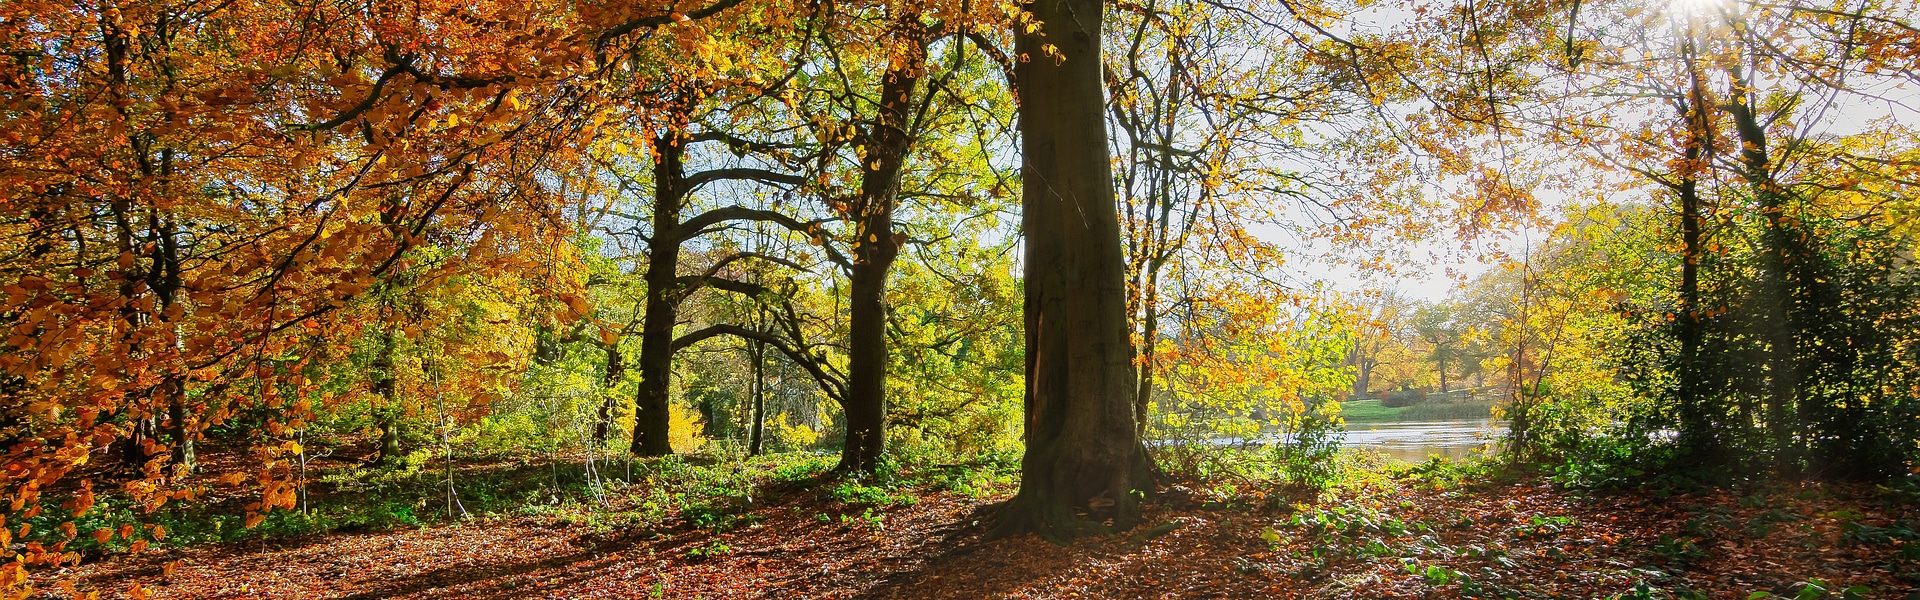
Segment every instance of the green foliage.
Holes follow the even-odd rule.
[[[1747,600],[1759,600],[1771,598],[1790,598],[1794,600],[1825,600],[1835,598],[1842,600],[1863,600],[1871,595],[1872,590],[1864,586],[1853,586],[1836,590],[1834,584],[1818,578],[1809,578],[1808,580],[1794,584],[1788,595],[1782,595],[1767,591],[1756,591],[1747,596]]]
[[[1900,244],[1882,225],[1845,223],[1806,212],[1797,234],[1810,241],[1785,284],[1793,290],[1793,322],[1783,323],[1766,309],[1774,293],[1759,256],[1749,252],[1709,256],[1701,268],[1710,275],[1703,358],[1693,375],[1695,398],[1678,397],[1683,376],[1674,322],[1656,322],[1637,333],[1634,343],[1622,346],[1621,364],[1640,363],[1649,367],[1625,371],[1637,390],[1667,402],[1637,417],[1650,427],[1677,429],[1669,464],[1717,478],[1772,474],[1877,479],[1904,473],[1920,454],[1920,432],[1910,425],[1920,412],[1914,391],[1920,388],[1920,314],[1920,281],[1903,273]],[[1790,342],[1789,359],[1797,373],[1792,396],[1776,395],[1773,342]],[[1743,221],[1751,228],[1759,218],[1748,214]]]
[[[711,539],[707,543],[689,549],[686,553],[689,558],[700,559],[708,559],[722,557],[732,553],[732,548],[719,539]]]
[[[1598,486],[1684,486],[1770,475],[1881,479],[1903,473],[1920,455],[1920,430],[1913,429],[1920,378],[1920,280],[1905,274],[1898,257],[1904,242],[1879,221],[1838,219],[1834,209],[1810,205],[1796,208],[1795,235],[1806,242],[1791,274],[1794,322],[1782,322],[1769,310],[1771,277],[1754,246],[1725,247],[1701,257],[1702,362],[1687,368],[1679,353],[1683,319],[1676,318],[1671,278],[1680,258],[1657,241],[1673,234],[1662,216],[1634,210],[1576,212],[1534,260],[1538,271],[1502,285],[1492,276],[1480,285],[1511,288],[1492,297],[1531,296],[1530,321],[1508,317],[1500,335],[1534,350],[1553,349],[1552,366],[1532,375],[1499,412],[1514,425],[1506,451],[1518,461],[1544,463],[1562,484]],[[1791,398],[1774,395],[1770,343],[1790,339],[1799,381]],[[1749,209],[1737,209],[1730,224],[1740,235],[1759,236],[1765,221]]]
[[[1682,588],[1670,590],[1651,586],[1644,579],[1635,584],[1634,588],[1626,593],[1609,596],[1609,600],[1707,600],[1711,596],[1686,588]]]
[[[1239,332],[1243,337],[1209,341],[1206,345],[1213,354],[1174,365],[1166,375],[1167,386],[1150,404],[1155,415],[1148,433],[1159,440],[1152,450],[1159,463],[1177,477],[1201,482],[1226,471],[1321,490],[1332,483],[1332,458],[1339,448],[1345,430],[1341,404],[1334,398],[1352,383],[1352,372],[1342,364],[1349,344],[1348,329],[1333,311],[1296,313],[1293,321],[1255,332]],[[1269,463],[1265,472],[1247,471],[1248,458],[1237,449],[1255,447],[1270,448],[1270,455],[1255,462]],[[1214,361],[1246,365],[1237,372]],[[1232,329],[1220,329],[1221,335],[1236,335]]]
[[[1338,404],[1326,403],[1317,408],[1322,412],[1292,421],[1292,437],[1284,442],[1271,445],[1276,478],[1293,486],[1313,490],[1324,490],[1334,483],[1338,466],[1334,456],[1341,450],[1341,442],[1344,431],[1344,422],[1337,416]]]
[[[1663,535],[1649,549],[1652,554],[1665,564],[1677,567],[1685,567],[1703,560],[1707,557],[1706,551],[1697,542],[1696,538],[1684,535],[1679,536]]]
[[[889,336],[894,353],[889,370],[888,393],[889,440],[893,451],[906,460],[934,464],[968,460],[978,456],[1016,452],[1021,448],[1017,436],[1010,435],[1023,415],[1021,404],[1024,343],[1019,333],[1021,298],[1010,254],[1002,244],[986,245],[969,236],[951,239],[914,253],[923,260],[897,264],[889,293],[893,314]],[[931,222],[958,225],[965,215],[930,216]],[[994,227],[990,220],[972,219],[971,227]]]
[[[1404,408],[1425,402],[1427,398],[1427,390],[1415,388],[1409,388],[1385,392],[1378,400],[1380,405],[1387,408]]]
[[[834,499],[842,503],[872,507],[884,507],[910,505],[917,502],[917,498],[909,491],[878,485],[867,485],[855,479],[848,479],[840,482],[831,489],[831,494]]]

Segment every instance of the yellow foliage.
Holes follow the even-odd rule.
[[[771,424],[777,438],[794,447],[804,447],[813,445],[819,441],[821,433],[804,424],[795,425],[789,423],[788,414],[783,412],[774,417]]]
[[[705,446],[709,440],[702,434],[705,422],[702,416],[699,412],[688,407],[675,404],[669,406],[669,441],[674,452],[683,454],[697,451]]]

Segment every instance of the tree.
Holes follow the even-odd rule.
[[[1443,394],[1450,391],[1448,375],[1450,365],[1462,359],[1465,332],[1463,324],[1459,323],[1452,307],[1444,302],[1422,306],[1416,310],[1412,318],[1412,328],[1427,345],[1427,359],[1433,362],[1438,378],[1438,391]]]
[[[1087,533],[1129,528],[1139,519],[1141,495],[1152,492],[1152,469],[1137,433],[1134,398],[1137,392],[1126,315],[1125,269],[1104,117],[1104,90],[1101,80],[1103,3],[1097,0],[1039,0],[1026,6],[1038,23],[1017,24],[1015,52],[1026,59],[1015,67],[1023,157],[1022,230],[1025,237],[1026,443],[1020,490],[1001,510],[996,533],[1031,531],[1054,541]]]
[[[848,269],[848,367],[845,403],[846,435],[838,471],[869,474],[876,469],[886,443],[886,383],[888,363],[886,287],[888,275],[906,235],[895,231],[894,215],[899,203],[902,173],[934,92],[916,107],[918,89],[927,69],[927,47],[939,32],[923,25],[918,14],[891,15],[886,37],[887,60],[873,114],[857,132],[856,151],[860,156],[860,188],[847,200],[829,200],[851,223],[851,263]]]
[[[460,273],[513,273],[541,280],[547,249],[564,246],[569,234],[557,218],[565,199],[553,193],[578,158],[576,141],[594,138],[606,54],[642,38],[700,41],[692,25],[740,2],[724,0],[681,13],[647,6],[590,12],[571,5],[417,4],[379,7],[262,2],[212,4],[26,2],[0,7],[0,130],[0,183],[0,286],[8,291],[0,322],[10,329],[0,381],[9,463],[23,467],[0,477],[14,514],[39,512],[40,490],[66,479],[98,446],[115,445],[164,460],[142,460],[132,491],[147,508],[193,495],[187,471],[169,469],[207,429],[252,414],[263,433],[245,440],[268,465],[283,465],[290,437],[312,418],[314,361],[358,336],[351,314],[369,290],[413,261],[412,251],[433,247],[465,254],[417,275],[428,280]],[[263,468],[251,514],[292,503],[285,468]],[[32,566],[71,559],[60,551],[37,551],[23,560]],[[563,281],[537,288],[554,300],[572,294]],[[10,570],[0,586],[13,592],[26,582]]]
[[[1396,291],[1387,291],[1369,299],[1359,307],[1363,311],[1356,316],[1355,339],[1346,363],[1354,368],[1354,382],[1348,397],[1354,399],[1371,398],[1376,368],[1380,367],[1390,348],[1396,344],[1400,344],[1399,335],[1403,330],[1410,301]]]
[[[746,179],[772,183],[799,184],[802,177],[760,169],[715,169],[688,175],[683,160],[687,145],[695,141],[678,130],[686,125],[677,123],[653,143],[654,196],[651,208],[652,235],[648,240],[648,264],[644,276],[647,298],[643,317],[638,368],[640,377],[631,452],[637,456],[661,456],[672,452],[668,439],[668,388],[674,348],[686,345],[675,339],[678,306],[692,291],[711,286],[755,295],[764,291],[759,285],[719,278],[715,272],[692,276],[679,275],[679,255],[683,243],[738,212],[741,217],[760,216],[774,219],[774,215],[737,207],[717,209],[682,222],[681,210],[687,196],[703,184],[724,179]],[[742,259],[766,257],[735,255]],[[722,266],[731,260],[721,260],[714,267]]]

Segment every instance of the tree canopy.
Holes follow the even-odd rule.
[[[356,468],[445,470],[447,514],[455,514],[457,458],[498,452],[577,456],[586,482],[678,453],[731,457],[830,451],[839,481],[886,479],[905,465],[1018,464],[1017,490],[989,519],[995,536],[1032,532],[1054,541],[1132,529],[1171,484],[1224,472],[1230,445],[1266,444],[1287,486],[1327,487],[1349,410],[1499,418],[1505,463],[1587,483],[1662,473],[1715,483],[1761,479],[1887,481],[1920,467],[1920,135],[1913,129],[1920,42],[1915,1],[1436,0],[1395,7],[1359,0],[968,0],[307,3],[14,0],[0,7],[0,381],[0,557],[0,590],[31,595],[33,571],[80,563],[94,549],[159,540],[161,529],[77,529],[94,506],[138,507],[143,515],[232,499],[246,529],[306,504],[312,461],[351,454]],[[1423,269],[1454,273],[1445,289],[1416,298],[1389,282]]]

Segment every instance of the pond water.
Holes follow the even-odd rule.
[[[1485,450],[1507,433],[1506,422],[1489,418],[1471,419],[1357,423],[1348,423],[1342,446],[1373,451],[1392,459],[1409,462],[1424,462],[1435,455],[1452,460],[1466,458],[1472,453]],[[1264,444],[1273,442],[1272,437],[1250,440],[1238,437],[1218,437],[1194,441],[1219,445]],[[1160,440],[1148,444],[1166,444],[1183,442]]]
[[[1489,418],[1477,419],[1365,423],[1348,423],[1344,446],[1376,451],[1394,459],[1411,462],[1422,462],[1433,456],[1460,459],[1497,441],[1506,431],[1506,423]]]

